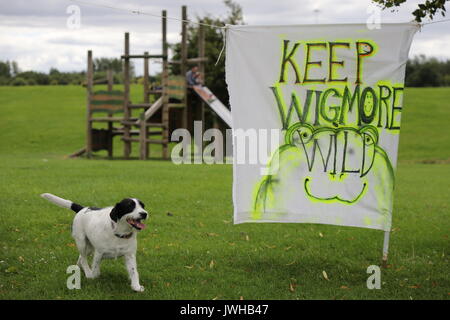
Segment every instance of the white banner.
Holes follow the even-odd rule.
[[[383,24],[380,29],[370,30],[362,24],[279,26],[228,26],[226,41],[226,75],[231,105],[234,139],[234,171],[233,194],[235,223],[252,222],[286,222],[319,223],[390,230],[401,114],[403,110],[404,74],[410,46],[418,25],[414,23]]]

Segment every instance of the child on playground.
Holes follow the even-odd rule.
[[[198,71],[198,67],[199,66],[195,65],[186,73],[186,80],[189,86],[193,86],[202,85],[201,76],[200,72]]]
[[[200,72],[198,71],[198,67],[199,66],[195,65],[186,73],[186,79],[188,86],[190,86],[201,95],[204,100],[209,101],[213,99],[215,99],[214,98],[213,94],[210,94],[203,89],[203,85],[202,76]]]

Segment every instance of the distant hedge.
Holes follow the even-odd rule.
[[[424,55],[420,55],[408,61],[406,67],[406,72],[405,85],[408,87],[433,87],[450,86],[450,60],[442,61],[435,58],[428,58]]]
[[[61,72],[53,67],[48,73],[32,71],[21,72],[16,62],[12,62],[8,61],[4,62],[0,61],[0,86],[10,85],[14,86],[33,85],[66,85],[70,84],[81,85],[85,83],[85,71],[77,72]],[[439,60],[436,58],[429,58],[423,55],[420,55],[408,60],[406,67],[406,74],[405,85],[408,87],[435,87],[450,86],[450,60]],[[114,79],[114,83],[122,83],[122,73],[120,59],[97,58],[94,62],[95,75],[94,80],[106,78],[106,71],[109,67],[115,72]],[[158,81],[159,76],[151,76],[151,81]],[[133,82],[139,82],[139,80],[132,75]]]

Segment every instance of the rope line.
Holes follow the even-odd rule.
[[[143,15],[161,18],[165,18],[161,15],[159,15],[139,10],[122,8],[112,6],[103,4],[89,2],[78,0],[68,0],[75,3],[86,5],[89,6],[105,8],[139,15]],[[166,16],[165,19],[178,21],[193,24],[205,26],[218,29],[226,29],[226,26],[222,26],[209,24],[200,22],[197,22],[189,20]]]
[[[450,21],[450,17],[449,19],[437,20],[439,21],[433,21],[422,23],[422,25],[434,24],[437,23],[446,22]]]
[[[126,12],[139,15],[143,15],[161,18],[164,18],[163,16],[139,10],[122,8],[112,6],[104,4],[96,3],[89,2],[80,0],[68,0],[72,2],[89,6],[106,8],[119,11]],[[225,29],[228,27],[224,26],[214,25],[201,22],[197,22],[190,20],[171,17],[164,17],[169,20],[174,20],[191,24],[195,24],[218,29]],[[419,23],[422,26],[450,21],[450,17],[449,19]]]

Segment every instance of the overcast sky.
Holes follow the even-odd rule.
[[[133,10],[137,10],[158,15],[166,8],[169,17],[181,18],[181,5],[187,5],[189,20],[199,16],[226,17],[227,9],[221,0],[131,0],[116,1],[112,0],[83,0],[79,2],[67,0],[16,0],[12,1],[0,0],[0,60],[12,60],[17,61],[21,70],[34,70],[47,72],[52,66],[64,71],[77,71],[85,69],[87,49],[92,49],[95,57],[119,57],[123,50],[123,32],[130,32],[132,53],[141,53],[145,51],[160,53],[161,45],[161,19],[145,15],[138,15],[123,11],[81,4],[85,2]],[[365,23],[373,13],[370,0],[237,0],[243,9],[245,23],[252,25],[323,23]],[[410,57],[420,54],[437,57],[441,59],[450,59],[450,22],[425,25],[415,37],[410,53]],[[420,1],[409,1],[398,12],[382,11],[381,22],[405,22],[413,19],[411,13]],[[170,20],[168,24],[168,42],[180,41],[180,21]],[[69,7],[75,5],[80,9],[80,28],[70,28],[66,25],[73,13],[67,12]],[[152,73],[160,69],[159,65],[151,64]],[[140,74],[140,65],[136,64],[136,70]],[[450,12],[450,6],[447,2],[447,11]],[[436,20],[444,19],[439,15]]]

